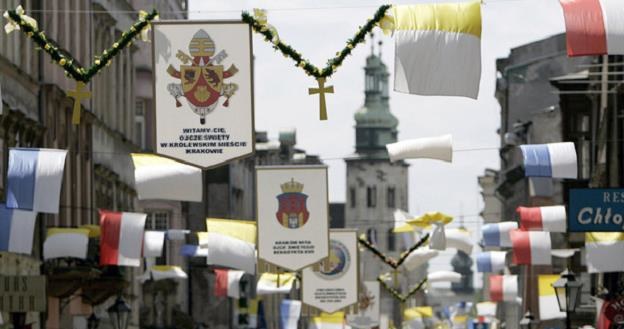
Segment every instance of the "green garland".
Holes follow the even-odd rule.
[[[364,26],[359,29],[353,38],[348,40],[345,48],[338,52],[335,57],[328,60],[324,69],[320,69],[302,57],[302,55],[289,45],[281,41],[277,35],[267,25],[260,22],[254,17],[246,12],[242,12],[242,20],[250,25],[256,33],[263,35],[266,41],[273,43],[273,48],[280,51],[283,55],[290,58],[309,75],[317,78],[323,78],[330,77],[343,62],[346,56],[350,55],[352,51],[356,46],[364,41],[367,34],[371,32],[375,26],[385,17],[387,10],[392,6],[388,5],[382,5],[377,10],[372,19],[369,19]]]
[[[421,238],[418,242],[411,246],[408,250],[401,254],[400,258],[397,260],[390,256],[386,255],[382,252],[374,245],[364,237],[359,237],[358,242],[367,249],[389,266],[395,269],[402,265],[409,255],[414,251],[419,248],[428,241],[429,235],[428,233]]]
[[[133,39],[157,17],[158,13],[155,9],[150,13],[144,15],[140,14],[140,19],[132,25],[128,31],[123,32],[121,38],[116,41],[111,48],[104,50],[101,55],[96,57],[93,65],[87,69],[82,66],[68,51],[60,47],[55,40],[47,37],[44,32],[39,30],[38,27],[31,25],[25,20],[14,10],[8,10],[8,14],[11,20],[19,25],[21,30],[35,42],[40,47],[48,53],[56,63],[64,69],[67,75],[78,81],[86,83],[112,60],[117,54],[131,43]]]
[[[427,282],[426,278],[422,280],[419,284],[415,286],[405,295],[400,294],[397,290],[389,286],[385,280],[383,279],[383,275],[380,275],[377,279],[377,280],[394,298],[398,300],[402,303],[404,303],[418,291],[422,289],[423,285]]]

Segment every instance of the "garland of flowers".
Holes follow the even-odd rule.
[[[378,276],[377,280],[394,298],[398,300],[402,303],[404,303],[412,296],[418,291],[421,290],[424,284],[428,282],[426,278],[422,280],[419,284],[415,286],[405,295],[400,294],[397,290],[389,286],[385,280],[383,279],[383,275],[379,275],[381,276]]]
[[[386,14],[391,5],[382,5],[377,10],[372,18],[367,21],[365,25],[360,28],[352,39],[347,40],[346,46],[333,57],[327,61],[325,67],[322,69],[312,64],[306,59],[296,50],[289,45],[280,40],[274,27],[267,23],[264,11],[256,10],[256,18],[247,12],[242,12],[242,20],[250,25],[255,32],[264,36],[266,41],[272,43],[275,50],[279,50],[283,55],[295,61],[296,66],[301,67],[307,74],[316,78],[326,78],[332,76],[340,65],[341,66],[346,56],[350,55],[352,51],[356,46],[364,41],[367,34],[371,32],[376,25],[380,25],[384,32],[390,28],[390,19]]]
[[[425,243],[426,243],[429,237],[428,233],[421,238],[418,242],[411,246],[408,250],[401,254],[400,258],[397,260],[390,256],[388,256],[383,253],[364,236],[360,236],[358,240],[359,243],[389,266],[396,269],[403,264],[403,263],[412,252],[419,248]]]
[[[54,61],[65,70],[67,76],[71,77],[77,81],[86,83],[103,68],[111,62],[112,58],[119,54],[119,52],[131,44],[132,40],[139,34],[146,35],[147,29],[149,29],[150,23],[158,17],[158,12],[154,9],[150,14],[143,11],[139,12],[139,20],[134,23],[128,31],[123,32],[120,38],[113,44],[111,48],[104,50],[100,56],[96,56],[93,65],[87,69],[80,64],[68,51],[60,47],[56,41],[46,36],[44,31],[39,30],[35,20],[23,14],[23,10],[20,5],[16,10],[8,10],[4,15],[9,21],[8,25],[12,25],[12,28],[6,29],[7,33],[15,29],[20,29],[35,42],[38,46],[49,54]]]

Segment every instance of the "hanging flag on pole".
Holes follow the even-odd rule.
[[[202,171],[200,168],[181,163],[171,159],[151,154],[132,153],[131,155],[134,165],[134,169],[135,185],[139,200],[156,199],[202,202]]]
[[[298,322],[300,317],[302,304],[301,301],[295,300],[282,300],[280,307],[280,329],[298,329]]]
[[[509,302],[514,302],[518,296],[518,275],[490,275],[489,278],[490,300],[494,302],[500,302],[504,301]]]
[[[256,254],[255,245],[243,240],[238,239],[227,235],[217,233],[207,232],[200,246],[207,249],[207,264],[222,266],[242,270],[250,274],[255,274],[256,268]]]
[[[476,304],[477,315],[479,316],[490,317],[496,317],[497,309],[497,303],[489,301],[485,301],[487,302],[481,302]]]
[[[432,272],[427,275],[427,283],[442,282],[448,282],[457,283],[461,281],[462,275],[459,273],[451,271],[434,271],[436,272]]]
[[[567,230],[567,218],[565,206],[546,206],[544,207],[518,207],[516,210],[520,218],[520,225],[523,230],[528,230],[565,233]]]
[[[624,54],[624,27],[621,23],[624,19],[624,8],[620,0],[560,0],[564,14],[566,30],[567,48],[568,56],[604,55],[609,54],[613,55]]]
[[[47,231],[47,236],[43,248],[43,256],[44,260],[55,258],[69,257],[74,258],[86,259],[87,255],[90,230],[82,228],[49,228]]]
[[[518,230],[511,230],[510,235],[513,246],[513,263],[519,265],[551,265],[551,240],[549,232],[524,231]]]
[[[512,245],[509,232],[518,228],[518,222],[500,222],[502,223],[487,224],[483,226],[482,232],[483,238],[483,242],[484,246],[493,247],[512,247]]]
[[[186,273],[178,266],[164,265],[153,265],[142,275],[136,278],[142,282],[144,282],[151,279],[155,281],[163,280],[168,279],[187,279],[188,277]]]
[[[67,150],[47,149],[10,148],[9,151],[9,158],[7,174],[6,207],[45,213],[58,214],[61,187]]]
[[[585,242],[586,260],[587,268],[589,273],[622,272],[624,272],[624,262],[613,260],[624,255],[624,233],[619,232],[607,233],[589,232],[585,234]]]
[[[4,204],[0,204],[0,251],[10,252],[14,253],[31,254],[32,250],[37,212],[7,208]]]
[[[408,271],[412,271],[418,269],[422,265],[426,263],[431,259],[437,256],[440,253],[436,250],[432,250],[428,247],[419,248],[413,251],[408,255],[403,263],[403,265]]]
[[[479,253],[476,257],[477,268],[478,272],[495,273],[504,270],[506,263],[506,251],[491,251]]]
[[[240,287],[240,281],[245,273],[244,271],[235,270],[219,269],[215,269],[216,278],[215,283],[215,296],[224,297],[229,297],[239,299],[241,294]]]
[[[391,161],[393,162],[404,159],[424,158],[441,160],[448,162],[452,162],[452,135],[445,135],[441,136],[412,139],[389,144],[385,144]]]
[[[539,275],[538,278],[539,310],[539,319],[543,321],[548,320],[562,318],[566,318],[566,313],[560,311],[555,291],[552,284],[560,278],[560,275],[554,274],[550,275]]]
[[[182,246],[180,251],[180,255],[187,257],[207,257],[208,255],[208,251],[206,248],[202,248],[198,245],[197,245],[186,244]]]
[[[420,95],[459,96],[478,98],[481,70],[481,34],[482,26],[480,1],[439,4],[398,5],[392,7],[395,24],[395,91]]]
[[[470,232],[464,228],[454,228],[446,230],[446,249],[453,248],[459,250],[469,255],[472,253],[474,243]]]
[[[143,257],[161,257],[164,245],[165,235],[166,232],[162,231],[144,231],[143,248]]]
[[[256,287],[257,291],[257,295],[278,294],[276,293],[284,294],[289,293],[292,289],[293,284],[296,278],[295,273],[282,273],[278,274],[274,273],[263,273],[260,277],[257,283]]]
[[[577,179],[577,157],[574,143],[570,142],[564,142],[562,143],[520,145],[524,160],[525,176],[530,177],[541,177],[564,178]]]
[[[100,210],[100,225],[101,229],[100,250],[100,265],[110,265],[140,267],[142,251],[146,214],[141,213],[117,212],[106,210]]]

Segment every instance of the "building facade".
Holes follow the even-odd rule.
[[[83,112],[80,125],[71,125],[73,102],[67,92],[75,88],[75,82],[66,76],[62,69],[50,60],[46,52],[35,50],[35,44],[20,31],[0,35],[0,86],[2,90],[2,133],[0,137],[1,166],[0,191],[4,194],[9,147],[39,147],[64,149],[68,150],[62,185],[59,215],[42,214],[38,216],[32,255],[1,254],[4,264],[0,268],[0,275],[21,274],[43,274],[48,278],[47,313],[27,312],[24,322],[35,328],[86,328],[88,318],[92,313],[101,318],[100,328],[110,328],[105,310],[118,294],[122,294],[132,307],[130,328],[138,328],[141,305],[142,287],[135,278],[144,268],[115,270],[105,268],[97,271],[97,237],[90,243],[89,258],[83,263],[52,260],[41,264],[42,245],[48,227],[77,227],[99,223],[98,208],[122,211],[139,211],[144,209],[137,204],[132,165],[129,153],[145,149],[137,132],[135,111],[138,99],[151,98],[150,79],[138,80],[139,72],[144,72],[149,62],[149,47],[138,42],[124,50],[87,85],[93,97],[82,101]],[[53,1],[32,0],[20,1],[8,0],[3,3],[3,8],[14,8],[21,4],[27,13],[38,21],[39,28],[84,65],[90,65],[96,56],[111,45],[138,17],[138,10],[155,8],[161,11],[161,18],[185,18],[186,1],[133,1],[111,0]],[[14,316],[3,312],[3,318],[9,323]]]
[[[609,82],[603,90],[609,95],[601,103],[600,80],[602,61],[599,57],[567,57],[565,34],[560,34],[552,37],[514,48],[508,58],[497,59],[498,78],[496,88],[496,96],[501,107],[500,148],[501,167],[499,172],[488,170],[479,180],[483,193],[485,207],[483,216],[486,222],[518,221],[515,211],[518,206],[567,205],[569,189],[574,187],[601,186],[620,186],[621,163],[615,159],[619,154],[602,134],[619,130],[603,129],[609,125],[594,115],[617,108],[621,98],[621,83]],[[526,311],[530,310],[539,319],[537,285],[537,275],[559,273],[568,268],[577,273],[584,284],[581,296],[581,303],[572,317],[572,325],[594,324],[595,304],[592,295],[596,296],[597,287],[607,283],[602,280],[608,277],[587,274],[582,253],[578,253],[569,260],[553,258],[552,266],[510,266],[510,273],[519,275],[522,304],[506,303],[500,310],[500,319],[506,322],[506,328],[517,328],[518,321]],[[564,142],[574,142],[578,159],[579,180],[568,180],[524,177],[523,160],[518,145]],[[584,244],[584,235],[577,233],[551,233],[552,249],[581,248]],[[546,328],[561,325],[563,320],[540,321],[540,328]],[[618,81],[616,66],[607,66],[609,80]],[[604,150],[611,148],[610,157],[600,157],[600,144]],[[622,62],[621,58],[606,58],[613,63]],[[488,291],[486,274],[484,276],[484,291]],[[492,215],[500,208],[500,216]],[[618,112],[613,110],[611,116]]]

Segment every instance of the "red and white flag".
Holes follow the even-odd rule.
[[[518,207],[516,210],[520,218],[520,225],[523,230],[530,231],[562,232],[563,233],[567,231],[567,226],[566,224],[567,218],[565,206],[560,205],[558,206],[532,207]]]
[[[513,302],[517,300],[518,294],[518,279],[517,275],[489,275],[489,284],[490,300],[494,302],[503,302],[501,301]]]
[[[551,265],[551,240],[549,232],[512,230],[510,233],[513,249],[513,263],[518,265],[522,264],[527,265]]]
[[[621,0],[560,0],[564,13],[566,32],[568,56],[600,55],[609,54],[624,54],[624,6]]]
[[[236,299],[240,298],[240,281],[243,276],[245,272],[237,270],[215,269],[216,278],[215,283],[215,296],[236,298]]]
[[[101,230],[100,251],[100,265],[132,266],[136,267],[140,266],[141,261],[146,215],[141,213],[119,212],[104,210],[100,210],[100,226]]]

